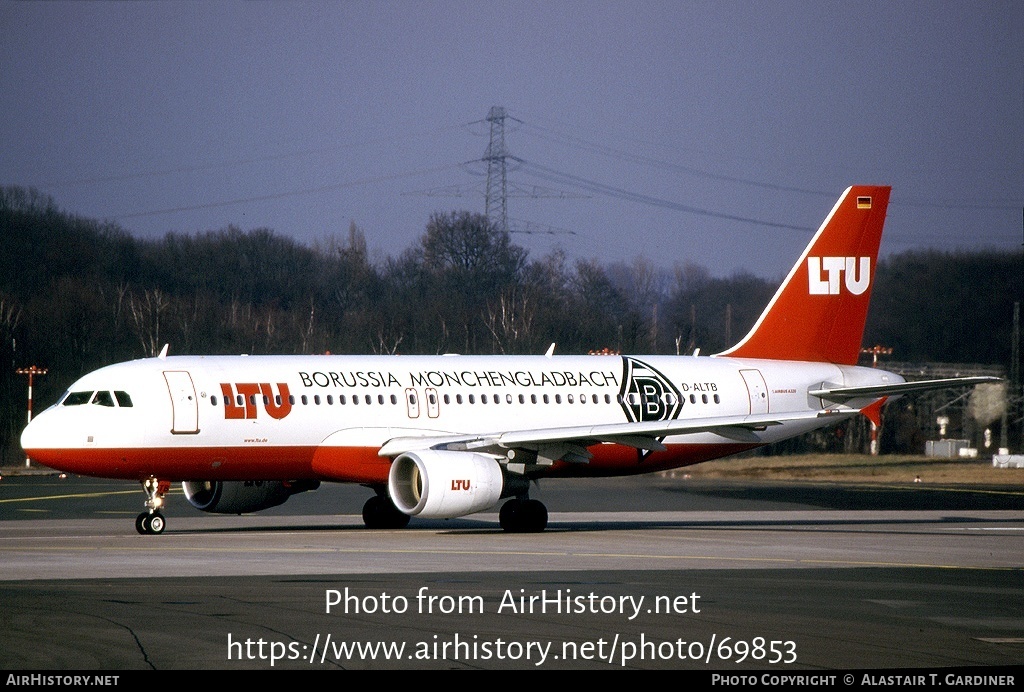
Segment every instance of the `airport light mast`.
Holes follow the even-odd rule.
[[[27,423],[31,423],[32,419],[33,405],[33,380],[36,375],[41,376],[47,374],[48,370],[45,368],[41,368],[34,365],[25,368],[20,368],[16,369],[16,373],[20,375],[28,375],[28,391],[27,414]],[[25,466],[28,469],[31,465],[31,460],[26,455]]]

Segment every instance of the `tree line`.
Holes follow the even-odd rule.
[[[49,404],[80,375],[106,364],[157,354],[166,342],[174,354],[371,353],[542,353],[555,341],[558,353],[586,353],[604,349],[626,353],[714,353],[745,335],[777,288],[777,282],[746,274],[717,278],[698,264],[682,260],[669,269],[642,258],[606,265],[593,260],[571,261],[558,251],[535,259],[479,214],[463,211],[433,213],[420,239],[396,257],[372,261],[363,232],[353,223],[345,233],[308,246],[264,228],[244,231],[236,227],[198,233],[170,233],[158,240],[137,239],[121,226],[68,214],[49,196],[21,187],[0,187],[0,364],[0,447],[6,464],[19,457],[17,438],[24,424],[26,380],[14,370],[34,364],[50,371],[36,382],[36,406]],[[1010,358],[1013,302],[1022,294],[1021,252],[906,252],[879,263],[865,343],[891,346],[897,360],[1007,364]]]

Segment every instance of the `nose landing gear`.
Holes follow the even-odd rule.
[[[161,534],[166,526],[166,521],[160,509],[164,506],[164,497],[170,487],[170,481],[161,481],[153,477],[151,477],[141,482],[147,497],[145,503],[146,511],[138,515],[135,522],[137,532],[144,535],[154,535]]]

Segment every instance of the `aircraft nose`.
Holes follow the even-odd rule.
[[[22,432],[20,440],[22,449],[31,457],[33,450],[42,449],[47,438],[46,430],[47,426],[44,414],[40,414],[30,422]]]

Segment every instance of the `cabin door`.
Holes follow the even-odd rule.
[[[172,407],[172,423],[171,434],[195,434],[199,433],[198,422],[198,403],[193,382],[190,375],[187,371],[164,371],[164,375],[170,395]]]
[[[749,397],[751,414],[763,414],[769,412],[769,403],[767,386],[763,377],[759,370],[753,369],[739,370],[747,387]]]

